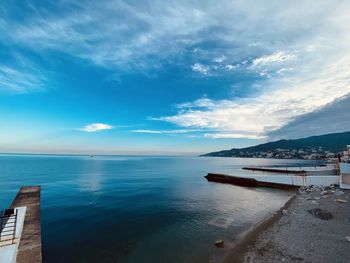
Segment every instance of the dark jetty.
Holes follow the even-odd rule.
[[[215,182],[230,184],[241,186],[254,187],[266,187],[282,189],[294,189],[298,188],[298,186],[278,183],[266,182],[259,181],[253,178],[240,177],[222,174],[212,173],[208,173],[205,177],[208,181]]]

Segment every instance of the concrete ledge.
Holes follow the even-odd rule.
[[[41,242],[41,235],[40,212],[40,196],[41,186],[27,186],[25,187],[21,187],[14,200],[12,203],[11,208],[20,207],[24,206],[27,207],[23,228],[19,245],[18,250],[16,262],[19,263],[42,263]]]
[[[17,215],[17,221],[15,233],[15,236],[8,236],[4,238],[3,235],[0,242],[0,263],[16,263],[16,259],[18,248],[19,243],[23,227],[26,211],[26,207],[18,207],[14,209]],[[13,217],[8,219],[4,227],[5,230],[7,227],[12,229],[13,227],[13,223],[14,223],[16,219]]]

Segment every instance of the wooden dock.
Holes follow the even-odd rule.
[[[27,186],[25,187],[21,187],[14,200],[12,203],[11,208],[26,206],[27,207],[26,212],[23,228],[19,245],[16,259],[16,263],[42,263],[41,240],[41,234],[40,211],[40,198],[41,186]]]
[[[209,181],[223,183],[236,185],[240,186],[255,187],[265,187],[283,189],[294,189],[299,187],[300,186],[285,184],[259,181],[253,178],[241,177],[222,174],[213,173],[209,173],[204,177]]]

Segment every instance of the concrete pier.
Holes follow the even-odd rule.
[[[204,177],[209,181],[223,183],[236,185],[240,186],[255,187],[266,187],[282,189],[294,189],[300,187],[296,185],[278,183],[274,182],[269,182],[259,181],[254,178],[241,177],[229,175],[213,173],[209,173]]]
[[[305,175],[306,173],[306,171],[304,170],[291,170],[285,169],[271,168],[253,167],[243,167],[242,169],[246,170],[263,172],[275,173],[282,174],[294,174]]]
[[[20,207],[26,207],[26,213],[22,232],[17,252],[16,263],[42,263],[41,240],[40,208],[40,194],[41,190],[40,186],[27,186],[25,187],[21,187],[14,200],[12,203],[11,208]]]

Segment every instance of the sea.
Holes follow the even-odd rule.
[[[243,233],[281,207],[291,196],[292,192],[283,190],[262,188],[252,188],[209,182],[203,177],[209,172],[215,172],[236,175],[249,175],[249,171],[241,170],[245,166],[315,166],[315,161],[266,159],[165,156],[76,156],[50,155],[22,155],[0,154],[0,209],[5,209],[10,205],[20,187],[26,185],[38,185],[42,186],[41,203],[42,249],[44,262],[51,263],[89,262],[152,263],[189,263],[217,261],[223,259],[235,242],[240,239]],[[218,248],[213,244],[218,240],[224,240],[225,244],[224,248]]]

